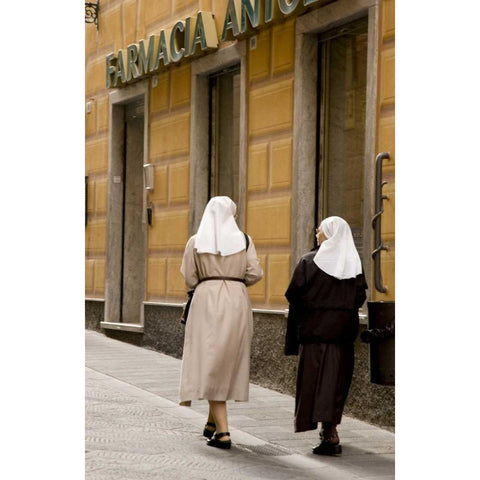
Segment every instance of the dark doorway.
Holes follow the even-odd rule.
[[[123,190],[122,227],[121,292],[120,297],[121,313],[120,317],[122,322],[129,323],[141,323],[140,313],[144,294],[145,271],[144,267],[145,261],[144,243],[145,239],[142,222],[143,208],[143,165],[144,151],[143,147],[144,139],[144,104],[143,98],[125,105],[125,111],[124,174]]]
[[[237,205],[239,200],[239,175],[240,117],[240,65],[235,65],[210,76],[209,82],[210,110],[210,140],[209,149],[210,153],[209,172],[209,198],[219,195],[229,196]]]
[[[359,254],[363,255],[364,203],[365,126],[366,122],[367,48],[368,44],[367,19],[363,19],[323,34],[319,37],[318,134],[316,213],[315,226],[326,216],[336,215],[345,219],[350,225]]]
[[[144,95],[136,96],[111,103],[111,134],[109,146],[110,152],[108,192],[106,263],[105,324],[114,323],[134,324],[134,328],[141,328],[143,321],[143,303],[145,292],[146,232],[145,209],[144,170],[145,118]]]

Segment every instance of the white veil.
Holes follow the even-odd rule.
[[[355,246],[351,230],[347,222],[340,217],[336,216],[326,217],[321,223],[320,227],[327,239],[323,241],[313,260],[316,265],[324,272],[338,279],[342,279],[353,278],[362,272],[361,260]]]
[[[246,243],[244,234],[237,226],[234,216],[236,212],[236,205],[228,196],[217,196],[210,199],[205,209],[195,238],[195,247],[198,253],[204,253],[219,254],[222,256],[227,256],[238,252],[246,248]]]

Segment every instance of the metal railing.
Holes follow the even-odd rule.
[[[381,259],[380,255],[382,250],[388,250],[388,246],[384,245],[381,236],[381,216],[384,212],[383,205],[383,200],[388,199],[387,195],[382,194],[383,186],[389,182],[387,182],[382,180],[382,163],[384,159],[390,159],[390,156],[388,152],[382,152],[376,156],[375,191],[375,214],[372,219],[372,227],[374,231],[374,249],[372,253],[372,257],[374,265],[374,274],[375,288],[382,293],[386,293],[387,289],[382,283],[381,266]]]

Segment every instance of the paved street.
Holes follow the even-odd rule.
[[[311,449],[318,441],[318,431],[294,434],[292,424],[294,401],[292,397],[251,384],[249,403],[228,402],[230,430],[233,444],[231,450],[220,450],[206,446],[202,432],[208,408],[206,401],[192,402],[192,408],[178,406],[178,387],[181,361],[172,357],[111,339],[99,333],[86,330],[86,446],[86,480],[126,480],[175,479],[210,480],[231,479],[235,480],[262,479],[386,480],[394,478],[394,434],[346,416],[338,428],[343,447],[343,455],[339,457],[322,457],[311,454]]]

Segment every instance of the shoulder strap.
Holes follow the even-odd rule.
[[[249,246],[249,239],[248,235],[244,232],[243,233],[245,237],[246,243],[246,251],[248,250]]]

